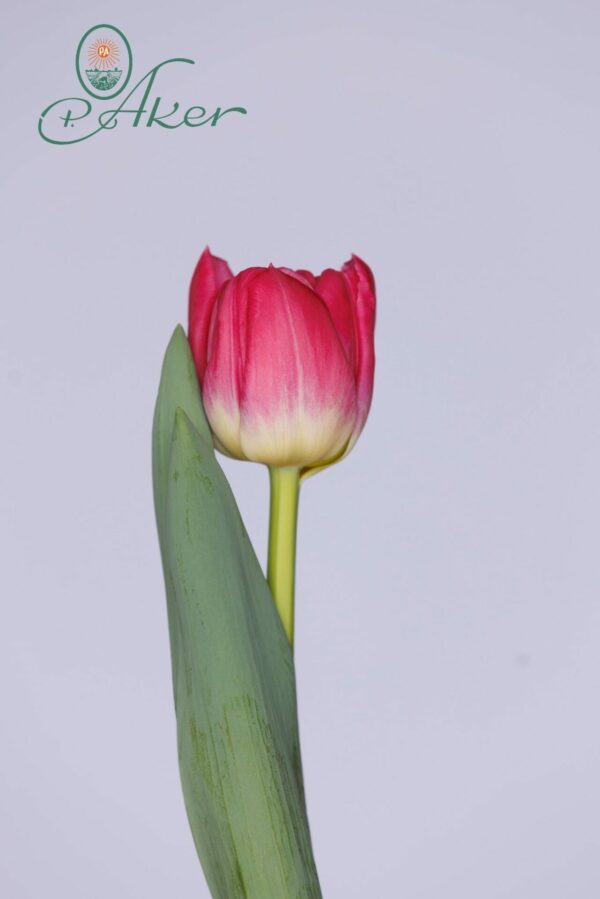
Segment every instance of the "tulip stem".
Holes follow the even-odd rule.
[[[270,511],[267,579],[286,633],[292,647],[294,635],[294,604],[296,537],[300,476],[300,469],[289,467],[270,467]]]

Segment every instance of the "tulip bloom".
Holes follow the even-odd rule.
[[[201,386],[204,406],[218,448],[232,457],[265,463],[270,466],[297,468],[304,474],[338,460],[350,450],[358,438],[368,414],[373,389],[375,294],[373,276],[368,266],[355,256],[338,271],[329,268],[319,275],[282,268],[249,268],[234,277],[226,262],[212,255],[207,247],[198,262],[190,288],[189,339]]]

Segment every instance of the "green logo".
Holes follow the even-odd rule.
[[[131,75],[132,65],[132,55],[130,46],[124,34],[113,26],[105,24],[92,27],[84,34],[77,49],[76,58],[76,69],[79,81],[86,92],[96,99],[109,99],[120,93],[126,86]]]
[[[66,145],[79,143],[105,131],[113,131],[121,121],[126,120],[134,128],[155,126],[170,131],[181,128],[215,127],[226,114],[246,115],[247,111],[243,106],[216,107],[201,105],[184,106],[178,101],[166,101],[160,96],[154,96],[156,82],[162,69],[177,64],[194,65],[194,60],[184,57],[175,57],[164,60],[153,67],[133,86],[116,107],[108,107],[107,102],[123,93],[129,84],[133,71],[133,57],[131,47],[124,33],[113,25],[101,24],[90,28],[80,40],[76,52],[75,66],[78,82],[87,96],[69,97],[55,101],[44,109],[38,121],[38,133],[43,140],[54,145]]]

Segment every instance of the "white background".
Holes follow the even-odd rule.
[[[367,428],[350,458],[304,485],[300,518],[297,656],[303,750],[314,844],[326,899],[593,899],[600,893],[600,745],[599,480],[599,6],[584,0],[302,2],[74,2],[14,4],[3,13],[2,118],[1,524],[2,568],[0,893],[8,899],[158,899],[208,896],[188,829],[178,779],[164,596],[151,498],[149,429],[162,354],[175,323],[185,321],[188,278],[205,243],[237,269],[270,262],[319,270],[359,253],[375,270],[379,296],[375,401]],[[133,129],[127,116],[116,129],[73,147],[51,147],[36,135],[38,113],[56,98],[81,94],[72,63],[80,36],[98,22],[113,22],[131,41],[138,76],[169,56],[190,56],[197,63],[165,75],[157,91],[169,103],[246,106],[249,114],[208,129]],[[266,540],[267,476],[260,466],[228,462],[224,465],[262,559]]]

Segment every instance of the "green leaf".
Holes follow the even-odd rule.
[[[321,894],[312,853],[302,782],[292,653],[269,590],[226,479],[215,458],[210,432],[203,411],[188,343],[182,328],[177,328],[166,352],[155,415],[153,439],[153,470],[156,513],[166,585],[172,657],[180,771],[186,807],[198,854],[214,899],[320,899]]]

